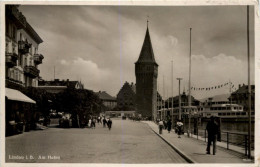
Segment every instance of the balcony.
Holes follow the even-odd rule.
[[[34,63],[37,65],[42,64],[42,59],[44,59],[44,56],[41,54],[34,54]]]
[[[30,44],[26,41],[18,41],[18,48],[20,53],[23,54],[29,53],[29,49],[30,49],[32,44]]]
[[[36,67],[32,66],[25,66],[24,69],[24,74],[32,78],[35,78],[39,76],[39,72],[40,72]]]
[[[16,62],[18,58],[18,55],[15,53],[6,53],[6,63],[7,67],[11,68],[15,66],[16,66]]]
[[[5,85],[7,88],[17,89],[18,90],[25,86],[25,85],[22,81],[18,81],[14,79],[7,77],[6,76],[5,82],[6,80]]]

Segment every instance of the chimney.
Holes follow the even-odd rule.
[[[69,79],[67,79],[67,82],[69,82]]]
[[[240,85],[239,83],[238,88],[241,88],[241,84]]]

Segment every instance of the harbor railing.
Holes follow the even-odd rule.
[[[220,133],[220,137],[219,135],[218,140],[224,143],[226,143],[226,149],[229,150],[231,145],[234,146],[236,146],[244,149],[245,151],[244,153],[246,157],[248,154],[248,134],[246,133],[237,132],[225,131],[221,131]],[[200,129],[197,132],[195,131],[192,132],[192,135],[195,135],[197,139],[201,138],[202,140],[204,137],[205,142],[207,142],[208,136],[207,130],[205,128],[204,130]],[[251,146],[253,150],[254,148],[254,136],[252,136],[251,139]]]

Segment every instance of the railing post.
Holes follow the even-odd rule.
[[[247,156],[247,135],[245,135],[245,156]]]
[[[227,132],[227,149],[229,149],[229,132]]]

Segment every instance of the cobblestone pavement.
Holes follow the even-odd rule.
[[[82,129],[70,128],[72,129],[51,128],[41,131],[34,131],[26,132],[22,134],[6,138],[6,162],[31,162],[46,163],[46,162],[55,163],[131,163],[188,163],[150,129],[147,124],[125,120],[114,119],[112,127],[110,131],[102,126],[97,124],[95,129],[90,129],[86,128]]]

